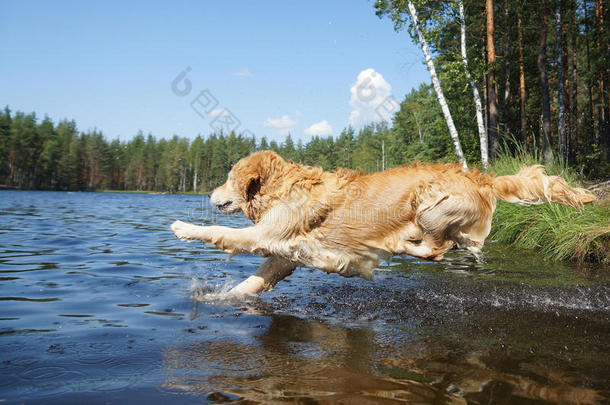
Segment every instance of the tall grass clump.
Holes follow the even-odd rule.
[[[499,201],[489,238],[521,249],[535,249],[543,253],[545,258],[555,260],[570,260],[610,263],[610,202],[599,201],[586,205],[580,209],[554,204],[545,204],[526,207]],[[491,166],[489,171],[499,175],[516,174],[523,166],[541,163],[536,157],[521,150],[510,153],[505,149]],[[576,172],[559,164],[546,168],[549,175],[560,175],[572,185],[583,187],[578,182]]]

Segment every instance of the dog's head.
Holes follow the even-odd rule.
[[[230,213],[241,211],[248,215],[248,206],[257,196],[261,190],[269,181],[272,176],[277,173],[286,162],[276,153],[272,151],[261,151],[253,154],[238,161],[233,167],[229,173],[226,183],[215,189],[211,195],[210,200],[211,204],[217,206],[222,213]]]

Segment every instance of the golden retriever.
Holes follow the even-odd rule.
[[[522,168],[516,175],[495,177],[478,171],[464,171],[456,164],[419,164],[394,168],[371,174],[341,169],[332,172],[286,161],[273,151],[261,151],[238,161],[229,173],[227,182],[212,192],[210,201],[224,213],[242,212],[255,223],[251,227],[237,229],[220,226],[199,226],[177,221],[170,226],[177,238],[185,240],[197,240],[213,244],[231,254],[248,253],[271,257],[256,274],[233,289],[238,294],[255,294],[267,290],[301,264],[348,277],[355,276],[371,279],[380,260],[403,254],[431,260],[441,260],[445,252],[454,246],[468,249],[477,257],[489,232],[497,199],[526,205],[553,202],[578,207],[595,200],[594,196],[584,189],[570,187],[561,177],[545,175],[541,165]]]

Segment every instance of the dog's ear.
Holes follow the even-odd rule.
[[[246,201],[251,201],[254,197],[260,190],[261,186],[261,182],[260,178],[256,177],[258,178],[252,178],[250,179],[246,188]]]
[[[269,179],[280,165],[284,164],[283,159],[273,151],[264,151],[258,152],[248,157],[243,159],[240,163],[237,175],[238,184],[243,196],[246,201],[251,201],[260,190],[263,185],[266,185]]]
[[[237,177],[240,192],[241,192],[243,197],[247,202],[251,201],[261,188],[262,182],[259,166],[255,164],[252,164],[256,162],[246,162],[246,164],[241,165]]]

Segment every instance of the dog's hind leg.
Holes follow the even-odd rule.
[[[399,231],[388,237],[384,240],[384,244],[385,250],[397,254],[405,254],[416,257],[437,261],[442,260],[444,253],[454,245],[453,241],[440,238],[436,238],[425,232],[416,224],[412,222],[403,226]]]
[[[405,239],[400,247],[401,248],[394,253],[401,254],[406,254],[412,256],[434,261],[439,261],[443,259],[444,253],[454,245],[454,242],[450,240],[438,240],[428,235],[424,235],[423,240],[418,243],[414,243]]]
[[[272,256],[264,263],[260,267],[255,273],[230,290],[229,294],[237,296],[257,295],[261,293],[272,289],[276,283],[290,275],[295,269],[298,264],[279,256]]]

